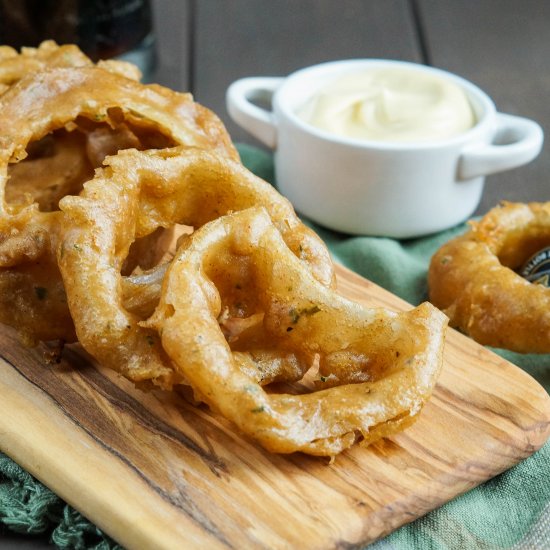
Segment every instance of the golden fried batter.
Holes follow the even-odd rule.
[[[102,363],[122,372],[133,381],[151,380],[162,387],[169,387],[174,383],[173,370],[167,360],[157,337],[138,325],[140,318],[124,307],[121,296],[122,270],[131,245],[136,238],[143,238],[159,228],[181,224],[198,227],[229,212],[260,205],[266,208],[288,246],[306,267],[328,287],[334,282],[333,266],[327,250],[320,239],[298,219],[289,202],[281,196],[268,184],[247,171],[241,164],[209,151],[183,147],[157,151],[123,151],[105,160],[106,168],[97,171],[94,179],[87,183],[79,196],[68,196],[60,201],[60,207],[65,216],[58,253],[58,262],[67,290],[68,301],[79,339],[83,346]],[[101,294],[90,292],[94,288],[102,288]]]
[[[37,182],[33,171],[33,181],[22,183],[18,171],[15,165],[27,158],[29,145],[48,138],[54,132],[69,128],[69,135],[76,138],[81,129],[90,133],[86,155],[99,160],[105,154],[134,143],[124,128],[139,136],[140,147],[156,143],[192,146],[199,145],[207,149],[213,149],[225,156],[236,159],[238,155],[222,124],[214,114],[194,102],[189,94],[182,94],[154,85],[146,86],[123,76],[92,66],[77,68],[61,68],[26,75],[0,97],[0,233],[0,280],[0,287],[11,284],[13,274],[23,263],[25,271],[41,265],[56,289],[61,283],[55,253],[61,214],[57,209],[57,201],[65,194],[78,193],[86,167],[80,153],[69,146],[62,148],[76,164],[78,176],[67,178],[58,189],[54,175]],[[29,300],[25,305],[26,316],[15,315],[11,297],[4,293],[0,296],[3,322],[16,326],[26,339],[58,339],[64,326],[67,330],[63,337],[69,341],[74,338],[74,328],[65,320],[70,319],[65,298],[53,290],[47,294],[52,300],[56,297],[64,299],[49,311],[60,316],[43,319],[44,307],[32,294],[21,294],[19,300]],[[126,267],[126,272],[137,264],[146,241],[130,256],[136,259]],[[96,133],[107,126],[116,130],[104,139]],[[42,158],[39,163],[56,163],[59,159],[55,154],[50,159]],[[55,133],[54,147],[61,147],[64,139]],[[9,183],[10,175],[16,178],[17,187]],[[151,267],[147,257],[143,267]],[[154,235],[148,242],[154,244]]]
[[[67,194],[79,194],[84,182],[93,177],[93,168],[86,150],[87,144],[87,138],[83,133],[76,131],[69,133],[64,130],[60,130],[55,134],[50,134],[34,144],[33,151],[25,160],[8,166],[8,180],[6,186],[6,201],[10,204],[28,205],[33,203],[37,203],[41,211],[46,212],[56,210],[60,199]]]
[[[334,455],[351,446],[360,435],[367,444],[396,432],[413,421],[432,392],[441,366],[446,316],[427,303],[409,312],[397,314],[383,309],[370,309],[344,299],[315,280],[288,248],[264,209],[250,209],[216,219],[194,233],[181,247],[166,274],[159,306],[152,317],[140,325],[157,330],[164,348],[185,380],[193,387],[196,397],[207,403],[272,452],[287,453],[301,451],[316,455]],[[291,358],[311,366],[315,357],[320,361],[318,391],[301,395],[269,394],[259,386],[264,372],[286,369]],[[226,308],[244,320],[256,317],[251,325],[229,342],[220,327],[219,316]]]
[[[41,43],[37,48],[24,47],[19,54],[15,49],[8,46],[0,46],[0,94],[28,74],[55,68],[92,66],[93,62],[75,45],[71,44],[59,46],[52,39]],[[98,66],[113,73],[117,73],[128,78],[139,81],[141,77],[141,73],[135,65],[127,62],[116,60],[99,61]]]
[[[189,96],[159,86],[139,84],[139,72],[132,65],[115,61],[92,63],[78,48],[47,42],[20,52],[0,46],[0,322],[15,326],[27,344],[51,340],[78,342],[102,364],[123,374],[141,387],[186,385],[204,402],[270,451],[332,456],[360,441],[369,443],[402,429],[414,421],[434,388],[441,365],[446,318],[429,303],[399,314],[380,308],[370,309],[340,297],[335,291],[334,269],[328,250],[320,238],[300,221],[288,200],[243,167],[221,120]],[[284,393],[276,384],[295,385]]]
[[[449,315],[451,325],[461,329],[479,343],[524,353],[550,353],[550,288],[530,283],[516,272],[533,253],[550,244],[550,203],[504,203],[488,212],[480,222],[470,222],[470,230],[442,246],[432,258],[429,271],[430,301]]]

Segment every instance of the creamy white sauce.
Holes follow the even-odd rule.
[[[344,75],[318,91],[297,113],[304,121],[318,128],[336,135],[365,140],[404,142],[429,141],[453,137],[473,127],[476,121],[473,110],[464,91],[450,79],[421,70],[396,67],[369,69]]]

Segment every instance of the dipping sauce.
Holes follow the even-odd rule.
[[[476,119],[472,108],[464,91],[451,80],[420,70],[404,68],[375,68],[347,74],[330,83],[318,92],[297,111],[298,116],[306,122],[318,128],[336,135],[358,139],[391,142],[419,142],[450,138],[463,132],[475,125]]]

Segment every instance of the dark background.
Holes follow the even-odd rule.
[[[454,72],[474,82],[492,97],[499,111],[535,119],[550,135],[550,2],[536,0],[351,0],[154,0],[153,4],[157,36],[159,63],[155,77],[161,83],[177,89],[193,92],[196,100],[214,110],[226,124],[234,140],[260,144],[231,122],[225,108],[225,91],[231,82],[244,76],[282,76],[308,65],[344,58],[386,58],[421,62]],[[484,212],[501,201],[550,201],[550,146],[545,145],[539,157],[529,165],[488,177],[478,213]]]

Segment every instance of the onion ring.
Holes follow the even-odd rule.
[[[76,340],[74,325],[68,309],[65,290],[58,267],[54,251],[50,249],[52,242],[51,235],[57,232],[56,224],[50,225],[52,218],[47,218],[32,224],[36,231],[33,233],[27,228],[25,236],[19,244],[22,249],[26,248],[30,256],[29,261],[21,262],[21,252],[17,253],[17,268],[0,268],[0,322],[16,327],[23,342],[31,347],[39,341],[62,340],[68,342]],[[0,243],[0,255],[6,264],[11,252],[4,250],[4,243]],[[41,251],[37,258],[32,256],[37,250]],[[10,242],[9,248],[13,249],[14,243]],[[42,244],[37,247],[37,242]]]
[[[122,280],[121,270],[132,242],[137,238],[143,238],[160,227],[169,227],[176,223],[197,227],[228,212],[256,205],[265,206],[290,248],[325,285],[331,286],[334,282],[333,266],[325,246],[315,234],[300,222],[290,204],[267,183],[248,172],[241,164],[210,151],[178,147],[169,150],[145,151],[126,150],[106,159],[105,168],[97,171],[94,179],[86,183],[80,196],[67,196],[60,201],[60,209],[65,215],[58,253],[58,264],[65,283],[69,307],[73,317],[79,341],[87,351],[103,364],[121,372],[132,381],[150,380],[163,387],[172,387],[174,373],[155,335],[138,325],[140,318],[124,307],[121,294]],[[92,293],[91,288],[100,288],[100,292]]]
[[[5,202],[5,191],[8,163],[20,161],[26,157],[26,148],[29,143],[40,139],[55,129],[61,128],[81,117],[109,124],[114,127],[126,118],[139,128],[153,130],[165,136],[176,144],[214,149],[236,160],[238,155],[221,122],[213,113],[193,102],[190,94],[180,94],[156,85],[145,86],[139,83],[94,67],[83,68],[60,69],[29,75],[13,86],[0,100],[0,127],[8,130],[0,135],[0,231],[14,222],[14,216],[20,215],[20,208],[11,208]]]
[[[397,314],[381,309],[370,309],[348,301],[316,281],[286,245],[265,210],[255,208],[219,218],[195,232],[180,249],[167,271],[159,305],[153,316],[141,326],[157,330],[164,348],[185,380],[191,385],[198,397],[272,452],[285,453],[300,451],[315,455],[334,455],[351,446],[361,433],[366,444],[394,433],[413,421],[432,392],[442,363],[443,335],[447,320],[443,314],[427,303],[409,312]],[[254,353],[232,350],[220,328],[218,319],[224,302],[223,292],[238,283],[244,284],[263,315],[261,325],[272,348],[284,354],[292,353],[298,356],[319,355],[321,379],[335,378],[330,388],[303,395],[266,394],[248,368],[240,366],[247,359],[255,363]],[[237,279],[227,277],[226,267],[234,262],[241,265]],[[347,368],[341,370],[344,355]],[[303,312],[297,320],[295,312]]]
[[[125,181],[137,181],[141,188],[139,214],[136,227],[136,238],[146,236],[159,227],[169,227],[175,223],[197,227],[231,211],[242,210],[256,205],[265,207],[290,249],[307,264],[316,277],[326,286],[334,285],[334,268],[326,247],[319,237],[299,220],[290,202],[263,180],[253,174],[241,164],[219,155],[209,150],[176,147],[169,149],[138,152],[130,150],[122,151],[106,160],[105,165],[109,167],[109,177]]]
[[[470,230],[442,246],[432,258],[429,270],[430,301],[449,315],[451,325],[460,329],[479,343],[523,353],[550,353],[550,289],[528,281],[514,271],[533,253],[550,244],[550,203],[505,203],[491,210],[478,222],[470,222]]]

